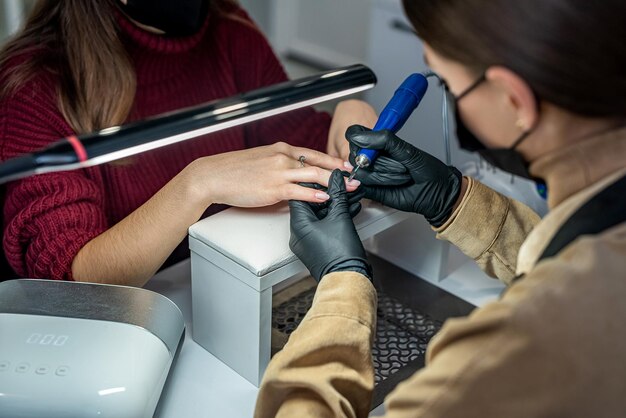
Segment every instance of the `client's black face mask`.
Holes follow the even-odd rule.
[[[487,148],[465,125],[460,116],[456,103],[472,91],[485,80],[484,75],[475,82],[463,92],[453,99],[456,125],[456,134],[461,148],[467,151],[476,152],[490,164],[504,171],[524,178],[533,179],[528,169],[529,164],[525,161],[523,157],[515,148],[531,133],[528,131],[524,132],[514,143],[510,148]]]
[[[126,6],[120,2],[120,6],[125,13],[131,18],[139,23],[159,29],[163,31],[170,36],[188,36],[197,33],[202,26],[208,13],[208,0],[128,0]]]

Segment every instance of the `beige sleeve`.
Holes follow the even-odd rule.
[[[539,216],[531,209],[522,203],[501,194],[482,184],[475,179],[469,178],[469,185],[465,196],[459,206],[447,222],[436,230],[438,238],[447,240],[461,249],[465,254],[474,259],[481,268],[492,277],[497,277],[508,285],[515,276],[518,252],[522,244],[530,232],[540,220]]]
[[[339,272],[329,274],[322,279],[319,285],[311,308],[282,351],[274,356],[264,376],[256,404],[255,417],[368,417],[374,383],[371,355],[371,345],[373,341],[376,316],[377,299],[375,290],[367,278],[355,272]]]
[[[373,369],[371,357],[371,345],[374,334],[376,297],[374,289],[366,278],[356,273],[346,272],[329,274],[320,283],[311,309],[283,350],[272,359],[263,379],[256,406],[255,417],[307,418],[314,417],[364,418],[368,416],[373,388]],[[539,356],[528,353],[528,333],[512,324],[514,302],[499,301],[474,311],[470,317],[449,320],[429,344],[426,367],[398,386],[385,400],[386,418],[468,418],[490,416],[522,417],[537,416],[518,404],[517,399],[523,398],[523,404],[533,406],[533,397],[554,392],[535,384],[535,377],[555,361],[540,361]],[[521,283],[513,287],[506,297],[517,294]],[[537,390],[528,390],[528,384],[537,386]],[[520,384],[524,389],[521,393],[517,388]]]
[[[510,313],[506,306],[495,304],[474,311],[471,318],[453,319],[448,320],[443,328],[433,339],[429,345],[427,353],[427,366],[399,385],[385,400],[386,418],[439,418],[491,416],[511,416],[504,414],[487,415],[485,403],[490,399],[468,396],[467,393],[474,391],[483,397],[490,392],[495,392],[498,382],[483,382],[481,378],[484,364],[493,359],[496,364],[504,357],[508,356],[511,346],[506,337],[516,339],[514,335],[508,335],[505,330]],[[485,415],[475,414],[482,409]],[[497,402],[497,396],[491,400]],[[492,354],[497,351],[497,355]]]

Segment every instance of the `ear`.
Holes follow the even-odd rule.
[[[502,91],[506,97],[507,102],[516,114],[520,129],[527,131],[531,129],[537,124],[539,116],[535,95],[526,81],[514,72],[505,67],[499,66],[492,66],[485,73],[485,77]]]

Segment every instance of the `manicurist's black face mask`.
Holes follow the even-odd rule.
[[[176,37],[193,35],[199,31],[203,24],[207,16],[209,7],[209,0],[128,0],[126,5],[118,1],[121,8],[132,19],[144,25],[150,26],[164,31],[166,35]]]
[[[460,100],[471,92],[483,82],[485,81],[485,76],[483,75],[464,91],[456,97],[452,96],[451,100],[454,104],[454,110],[456,125],[456,134],[461,148],[467,151],[478,153],[482,158],[490,164],[506,172],[522,177],[535,180],[528,171],[529,164],[516,149],[523,140],[528,137],[531,131],[526,131],[508,148],[488,148],[468,129],[460,116],[457,105]]]

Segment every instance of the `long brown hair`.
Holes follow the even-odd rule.
[[[626,111],[626,0],[604,0],[600,1],[572,0],[403,0],[405,11],[420,37],[439,53],[468,67],[478,75],[492,65],[504,65],[526,80],[540,98],[572,112],[593,117],[625,117]]]
[[[64,117],[77,133],[83,133],[123,123],[132,108],[136,89],[136,75],[130,59],[119,37],[119,29],[114,12],[115,0],[39,0],[26,21],[24,28],[11,39],[0,51],[0,67],[3,71],[12,59],[21,55],[28,56],[28,60],[18,62],[3,78],[4,83],[0,88],[0,97],[10,94],[40,71],[49,71],[58,78],[58,106]],[[236,0],[210,0],[211,13],[227,14]]]

